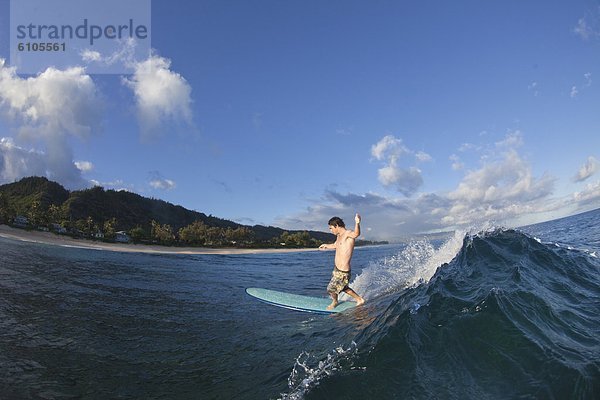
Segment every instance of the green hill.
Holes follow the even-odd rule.
[[[333,242],[334,236],[328,233],[312,231],[286,231],[280,228],[268,226],[247,226],[192,210],[160,200],[148,198],[126,191],[106,190],[100,187],[70,192],[57,183],[42,177],[28,177],[16,182],[0,186],[0,223],[9,223],[17,216],[21,215],[27,217],[32,227],[45,226],[54,227],[58,224],[66,228],[72,233],[82,236],[90,236],[99,231],[111,238],[118,231],[125,231],[138,241],[155,243],[220,246],[224,245],[251,246],[279,246],[282,242],[289,246],[306,247],[316,246],[323,242]]]
[[[46,209],[51,205],[62,205],[69,197],[70,193],[58,183],[50,181],[46,178],[32,177],[27,177],[17,182],[0,186],[0,193],[7,201],[10,200],[11,205],[15,208],[16,212],[23,213],[31,207],[34,202],[39,202],[41,207]]]

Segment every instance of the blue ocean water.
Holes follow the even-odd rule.
[[[404,244],[355,249],[352,286],[367,299],[367,304],[350,312],[329,316],[296,312],[260,303],[244,293],[246,287],[261,287],[323,297],[334,259],[331,252],[248,255],[177,255],[135,254],[70,248],[0,239],[0,398],[5,399],[342,399],[600,399],[600,209],[588,213],[515,230],[498,228],[457,233],[441,241],[417,240]]]

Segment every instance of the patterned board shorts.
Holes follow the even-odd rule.
[[[351,274],[350,271],[342,271],[336,268],[332,271],[332,277],[327,287],[327,292],[332,293],[336,293],[338,294],[344,290],[348,288],[349,283]]]

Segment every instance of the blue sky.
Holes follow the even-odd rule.
[[[290,229],[326,229],[327,219],[336,214],[352,224],[354,212],[363,214],[365,238],[394,240],[413,233],[494,225],[522,225],[600,207],[600,3],[596,1],[545,2],[416,1],[151,1],[153,55],[135,61],[128,74],[89,74],[89,60],[61,69],[41,68],[38,75],[22,75],[10,65],[7,41],[10,22],[5,11],[0,12],[0,58],[5,60],[0,70],[0,184],[29,175],[45,175],[73,189],[95,185],[131,191],[246,224],[268,224]],[[0,0],[0,7],[7,11],[9,2]]]

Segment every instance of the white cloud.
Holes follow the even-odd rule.
[[[464,168],[464,164],[461,160],[460,157],[455,154],[452,154],[449,158],[452,163],[451,165],[453,170],[458,171],[463,169]]]
[[[469,172],[455,190],[449,193],[447,198],[454,203],[445,218],[444,222],[450,224],[465,224],[482,218],[499,219],[505,219],[516,216],[518,212],[553,193],[555,179],[547,174],[538,179],[532,176],[531,168],[518,154],[515,150],[511,149],[501,159],[487,163],[478,170]]]
[[[176,188],[176,183],[172,180],[165,178],[157,171],[151,171],[150,174],[150,179],[149,183],[151,187],[155,189],[166,190],[170,190]]]
[[[78,136],[85,136],[99,130],[103,108],[103,104],[98,91],[90,76],[86,74],[84,69],[78,67],[59,70],[50,67],[36,77],[22,78],[17,75],[16,68],[5,66],[5,60],[0,59],[0,105],[5,114],[14,121],[22,125],[19,133],[37,138],[41,136],[50,137],[62,136],[66,133]]]
[[[345,194],[330,190],[326,190],[323,198],[318,200],[303,213],[287,218],[279,218],[274,222],[278,226],[282,226],[288,229],[297,229],[326,230],[327,221],[333,216],[340,216],[351,229],[353,225],[353,217],[355,212],[360,212],[363,218],[363,237],[374,239],[383,239],[397,236],[399,231],[416,231],[427,225],[427,220],[420,218],[418,209],[412,209],[418,201],[405,198],[400,199],[388,198],[375,193],[359,194],[349,193]]]
[[[104,188],[117,191],[122,191],[136,193],[138,192],[133,184],[127,184],[121,179],[117,179],[113,181],[101,182],[93,179],[89,182],[94,186],[99,186]]]
[[[588,72],[583,75],[584,80],[580,87],[573,85],[570,92],[570,96],[571,98],[575,98],[579,95],[582,90],[587,90],[592,84],[592,74]]]
[[[410,151],[403,145],[402,140],[395,137],[391,135],[388,135],[383,138],[377,143],[371,147],[371,152],[372,156],[379,160],[383,160],[387,158],[393,159],[397,160],[401,155],[410,153]]]
[[[98,62],[102,60],[102,55],[98,51],[94,51],[87,49],[83,51],[82,51],[80,55],[83,61],[88,62]]]
[[[423,183],[421,170],[413,166],[408,168],[401,168],[398,164],[401,157],[405,155],[414,154],[402,142],[402,140],[391,135],[387,135],[371,147],[371,154],[375,159],[385,161],[386,165],[378,170],[378,178],[380,183],[387,187],[392,187],[404,195],[408,197],[415,193]],[[426,161],[432,158],[424,152],[420,152],[414,157],[419,161]]]
[[[322,198],[317,200],[303,213],[287,218],[279,218],[276,223],[289,229],[323,229],[328,219],[335,215],[351,220],[355,212],[362,213],[366,237],[374,239],[396,239],[411,233],[462,228],[479,228],[488,223],[530,223],[532,218],[571,206],[574,198],[558,200],[551,197],[554,190],[555,178],[547,174],[537,177],[533,175],[531,165],[519,155],[517,148],[523,144],[522,132],[512,131],[502,140],[491,145],[479,168],[466,172],[462,180],[452,191],[445,193],[421,193],[413,197],[398,197],[375,194],[339,193],[328,189]],[[386,153],[391,147],[401,149],[401,141],[389,137],[372,147],[372,155],[389,162],[390,155]],[[406,178],[398,176],[392,164],[380,169],[380,181],[391,184]],[[576,197],[580,203],[590,202],[598,198],[598,188],[590,185]],[[449,158],[457,165],[461,163],[460,158],[454,155]],[[403,154],[411,151],[404,147]],[[415,177],[421,177],[415,170]]]
[[[0,138],[0,183],[12,182],[26,176],[46,176],[47,168],[47,162],[45,154],[38,151],[28,150],[18,146],[14,142],[12,138]]]
[[[396,190],[408,197],[411,195],[424,183],[421,174],[421,170],[415,167],[411,167],[407,169],[398,168],[393,162],[389,165],[378,170],[378,175],[379,181],[385,186],[394,186]]]
[[[93,81],[83,68],[70,68],[63,70],[49,68],[36,76],[25,78],[18,77],[15,67],[7,67],[4,60],[0,58],[0,113],[11,123],[16,125],[19,141],[34,143],[40,147],[36,150],[28,150],[11,138],[4,138],[2,148],[3,158],[1,175],[4,182],[32,175],[46,176],[70,188],[79,188],[88,185],[81,177],[81,172],[74,163],[68,136],[85,138],[101,129],[103,103],[100,95]]]
[[[588,23],[585,17],[579,19],[577,24],[575,28],[574,27],[573,32],[583,39],[587,40],[596,36],[597,36],[597,34],[593,28]]]
[[[150,186],[156,189],[166,190],[170,190],[176,187],[176,183],[173,181],[168,179],[164,179],[158,180],[160,179],[155,179],[150,181]]]
[[[577,97],[577,96],[579,92],[576,86],[572,86],[570,93],[570,97],[573,98]]]
[[[420,151],[415,154],[416,159],[421,162],[428,162],[433,160],[431,156],[429,154],[422,151]]]
[[[590,183],[585,186],[584,190],[574,193],[573,198],[580,206],[580,207],[584,207],[588,205],[594,205],[596,208],[600,202],[600,181],[596,181],[595,183]]]
[[[517,148],[523,145],[523,140],[522,133],[518,130],[513,131],[509,131],[503,140],[495,143],[496,147],[501,148]]]
[[[163,124],[168,121],[192,124],[191,95],[191,86],[181,75],[171,70],[171,60],[153,54],[147,60],[134,64],[134,74],[130,79],[124,78],[123,83],[133,90],[136,100],[138,120],[144,135],[155,136]]]
[[[94,167],[92,163],[88,161],[75,161],[74,163],[77,168],[78,169],[82,172],[88,172],[92,171]]]
[[[81,171],[72,160],[72,154],[70,148],[66,146],[62,146],[59,142],[49,142],[48,151],[43,151],[32,149],[28,149],[16,145],[13,138],[0,138],[0,182],[5,183],[12,182],[27,176],[44,176],[52,180],[57,181],[69,188],[76,188],[87,187],[88,183],[81,177]],[[53,147],[54,144],[58,145],[58,149]]]
[[[593,175],[600,169],[600,163],[594,156],[589,156],[585,164],[581,166],[577,173],[572,179],[576,182],[581,182],[587,179]]]
[[[111,54],[103,54],[95,50],[85,49],[79,53],[83,61],[88,64],[96,63],[105,66],[110,66],[116,64],[121,65],[125,68],[129,69],[134,68],[135,58],[136,40],[132,38],[126,38],[128,39],[116,40],[119,44],[118,48]]]

